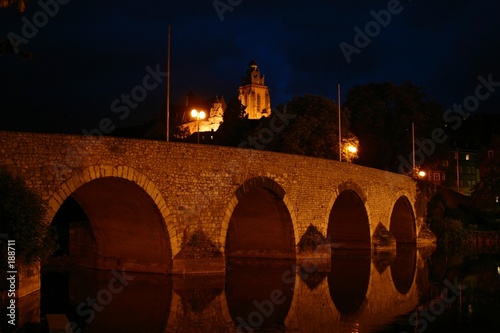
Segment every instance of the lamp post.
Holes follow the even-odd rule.
[[[205,112],[203,111],[198,111],[195,109],[194,108],[191,112],[191,116],[197,120],[197,133],[198,131],[197,138],[197,142],[199,145],[200,141],[200,120],[204,119],[205,117]]]
[[[342,161],[342,142],[341,123],[341,111],[340,102],[341,104],[340,97],[340,82],[338,85],[338,128],[339,152],[339,161]]]

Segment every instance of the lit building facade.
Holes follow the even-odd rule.
[[[223,97],[216,96],[208,111],[201,105],[187,103],[187,109],[184,115],[184,119],[188,119],[190,120],[182,124],[182,128],[186,131],[188,135],[198,132],[198,124],[199,126],[199,132],[213,132],[217,131],[219,127],[223,120],[223,115],[225,110],[227,106]],[[198,120],[194,119],[190,116],[190,112],[192,108],[197,109],[205,112],[205,118]]]
[[[209,101],[201,102],[197,101],[190,91],[186,97],[185,109],[182,116],[182,123],[181,128],[185,137],[197,132],[216,132],[223,120],[223,115],[227,106],[223,97],[216,96],[210,107]],[[270,116],[271,110],[270,97],[268,88],[265,84],[265,77],[261,75],[256,62],[252,60],[250,63],[245,75],[242,80],[242,86],[239,87],[239,94],[238,98],[244,107],[249,119],[261,119],[259,118]],[[190,114],[192,109],[205,112],[205,118],[198,120],[192,118]]]
[[[260,71],[255,61],[253,59],[250,63],[245,75],[242,79],[242,86],[239,87],[239,100],[241,101],[242,105],[246,107],[246,111],[249,119],[258,119],[270,116],[271,110],[270,96],[268,88],[265,84],[265,77],[260,75]]]
[[[432,183],[453,189],[465,195],[470,195],[475,185],[479,182],[480,178],[479,166],[480,156],[479,152],[476,150],[471,150],[459,149],[457,150],[450,150],[445,159],[442,160],[434,170],[426,170],[428,181]]]

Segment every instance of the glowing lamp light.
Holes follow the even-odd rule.
[[[426,176],[426,172],[422,170],[418,172],[418,175],[423,178],[424,177]]]
[[[205,118],[206,115],[204,111],[199,111],[199,112],[195,109],[194,108],[191,112],[191,115],[192,117],[197,119],[197,139],[198,145],[200,141],[200,120]]]
[[[349,145],[347,148],[348,152],[352,153],[356,153],[357,151],[357,147],[353,146],[354,145]]]
[[[199,112],[195,109],[194,108],[191,112],[191,116],[194,118],[200,119],[204,119],[206,115],[204,111],[199,111]]]

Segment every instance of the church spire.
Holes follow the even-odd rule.
[[[246,74],[242,79],[242,85],[253,84],[261,85],[265,85],[265,77],[260,75],[260,71],[256,62],[252,59],[249,64],[249,66],[246,72]]]
[[[246,74],[242,79],[242,85],[239,89],[239,99],[246,108],[246,110],[249,119],[258,119],[269,116],[271,111],[269,91],[267,86],[265,86],[265,77],[260,75],[260,71],[254,59],[249,64]]]

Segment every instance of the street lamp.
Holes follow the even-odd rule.
[[[418,176],[422,178],[424,178],[426,176],[426,172],[422,170],[421,169],[418,173]]]
[[[354,154],[355,153],[357,152],[357,147],[353,145],[349,145],[347,148],[347,151]]]
[[[195,109],[194,108],[191,112],[191,116],[197,120],[197,126],[198,128],[197,133],[198,131],[197,139],[198,145],[200,142],[200,121],[205,118],[205,112],[203,111],[198,111]]]
[[[356,143],[352,143],[346,140],[344,141],[347,141],[343,143],[341,148],[342,160],[343,161],[350,163],[357,157],[358,147],[357,149]]]

